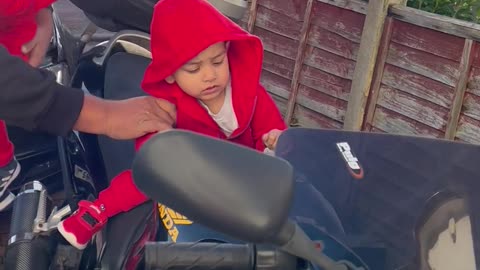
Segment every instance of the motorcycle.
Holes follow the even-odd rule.
[[[31,156],[20,159],[24,172],[24,186],[19,190],[14,205],[6,261],[9,269],[186,269],[197,263],[198,269],[327,269],[331,266],[335,269],[432,269],[430,257],[444,257],[433,251],[441,234],[452,235],[451,231],[468,217],[476,224],[474,191],[480,190],[472,179],[479,174],[471,158],[480,151],[477,146],[400,136],[354,133],[326,130],[292,129],[281,135],[275,159],[206,138],[181,133],[159,134],[142,152],[134,155],[133,141],[118,141],[102,136],[73,132],[65,138],[27,134]],[[94,33],[95,27],[91,24],[79,40],[71,38],[61,25],[56,25],[57,37],[48,68],[57,74],[59,82],[79,88],[99,97],[116,100],[145,95],[139,85],[150,59],[148,29],[121,29],[108,39],[100,42],[87,51],[82,50]],[[153,200],[109,220],[107,227],[81,253],[65,243],[55,230],[57,223],[75,210],[77,200],[94,199],[98,191],[108,186],[108,181],[120,172],[131,167],[134,163],[135,180]],[[193,173],[200,178],[191,179],[182,174],[187,168],[172,165],[189,160],[188,164],[203,164]],[[54,203],[48,194],[64,189],[65,201]],[[189,182],[211,184],[179,191],[177,186]],[[157,169],[168,168],[159,172],[149,172],[141,165],[153,162]],[[176,146],[176,156],[160,154],[168,149],[169,142]],[[112,23],[109,19],[90,16],[99,25]],[[459,235],[469,235],[477,247],[476,229]],[[448,166],[451,157],[455,157],[455,163]],[[214,192],[221,185],[224,192]],[[158,159],[149,156],[153,151]]]

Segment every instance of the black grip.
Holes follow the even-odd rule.
[[[156,242],[152,242],[146,244],[145,251],[145,269],[154,270],[182,270],[186,269],[195,270],[254,270],[254,251],[252,247],[248,245],[244,245],[221,243],[204,242],[186,243]]]

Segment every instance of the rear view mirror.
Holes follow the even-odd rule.
[[[145,143],[137,154],[133,164],[133,175],[136,185],[147,195],[180,212],[196,222],[246,241],[253,242],[265,242],[282,228],[287,221],[289,209],[292,200],[293,184],[293,170],[289,163],[284,160],[258,153],[254,150],[238,146],[228,142],[214,139],[184,131],[169,131],[155,136]]]

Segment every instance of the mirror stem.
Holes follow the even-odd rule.
[[[345,265],[334,261],[323,253],[323,252],[315,247],[315,244],[297,224],[293,221],[289,219],[283,228],[279,235],[280,249],[297,257],[305,259],[319,266],[325,270],[348,270],[348,267]]]

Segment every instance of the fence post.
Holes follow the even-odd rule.
[[[445,138],[448,139],[453,140],[455,137],[462,108],[464,96],[469,78],[469,75],[473,58],[472,50],[474,42],[470,39],[466,39],[459,68],[460,74],[458,81],[455,88],[455,94],[450,111],[449,115],[445,134]]]
[[[310,28],[311,23],[312,11],[315,0],[308,0],[303,21],[299,42],[292,79],[290,88],[291,92],[288,100],[286,113],[285,116],[285,121],[287,125],[290,125],[293,119],[294,112],[298,93],[299,87],[299,83],[301,72],[303,65],[305,55],[305,51],[308,40],[308,36]]]
[[[393,18],[391,17],[386,18],[386,19],[381,40],[373,75],[372,80],[369,96],[367,100],[365,115],[363,122],[363,126],[362,130],[367,131],[371,131],[376,107],[377,103],[382,80],[387,57],[391,39],[393,27]]]
[[[389,6],[393,4],[406,3],[402,0],[370,0],[368,4],[366,17],[363,28],[359,51],[353,76],[352,85],[348,101],[343,128],[347,130],[357,131],[361,129],[363,123],[366,105],[372,81],[376,61],[384,25]]]
[[[247,30],[248,32],[252,33],[254,28],[257,15],[258,8],[258,4],[257,0],[252,0],[250,4],[249,15],[248,13]]]

